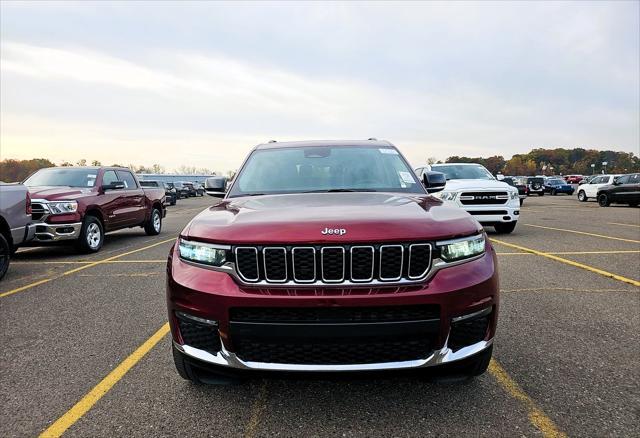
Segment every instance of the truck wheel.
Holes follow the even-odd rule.
[[[524,199],[522,198],[520,198],[519,202],[520,206],[522,206],[524,202]]]
[[[497,223],[494,225],[495,231],[499,234],[508,234],[514,231],[515,227],[516,227],[517,221],[512,221],[514,222],[501,223]]]
[[[544,196],[544,192],[540,192],[537,194],[541,197]]]
[[[602,194],[598,196],[598,204],[602,207],[606,207],[610,206],[610,201],[607,195],[606,194]]]
[[[188,380],[196,384],[200,384],[201,382],[197,375],[194,371],[190,364],[185,360],[183,352],[178,351],[176,347],[172,345],[173,358],[176,369],[178,373],[183,379]]]
[[[557,191],[554,189],[551,190],[551,195],[554,196],[556,196],[557,195]]]
[[[4,236],[5,235],[0,234],[0,280],[3,278],[7,271],[10,263],[10,259],[11,249],[9,244]]]
[[[93,253],[100,250],[104,241],[104,232],[102,224],[98,218],[91,215],[87,215],[84,220],[81,228],[80,235],[76,243],[76,246],[79,252],[84,253]]]
[[[637,202],[632,202],[628,204],[630,205],[628,206],[633,207],[638,207],[639,203]]]
[[[174,196],[172,196],[170,204],[171,206],[175,206],[177,202],[177,198]]]
[[[588,198],[583,190],[580,190],[577,196],[579,201],[584,202],[585,202],[589,199]]]
[[[144,224],[144,229],[146,234],[151,236],[160,234],[162,226],[162,219],[160,211],[156,208],[153,208],[151,214],[150,220]]]

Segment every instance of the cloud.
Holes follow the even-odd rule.
[[[240,8],[224,5],[179,7],[169,3],[157,8],[94,5],[100,10],[57,6],[52,8],[3,7],[1,61],[0,137],[2,157],[45,153],[70,160],[98,158],[103,161],[157,162],[169,168],[182,164],[221,168],[235,168],[253,144],[271,139],[344,138],[384,137],[396,143],[416,165],[429,156],[513,154],[544,146],[587,146],[639,152],[638,20],[617,4],[578,8],[562,3],[548,6],[489,4],[485,7],[434,3],[393,7],[370,5],[291,7],[282,4]]]

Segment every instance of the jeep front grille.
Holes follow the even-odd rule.
[[[412,244],[391,244],[299,246],[238,246],[233,249],[235,256],[235,268],[241,280],[246,283],[291,284],[365,284],[375,282],[391,283],[406,280],[417,281],[426,277],[431,266],[432,256],[432,246],[428,243],[416,243]]]
[[[465,192],[460,194],[460,202],[464,205],[488,205],[492,204],[496,205],[505,204],[508,200],[509,196],[507,192]]]

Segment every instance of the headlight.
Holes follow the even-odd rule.
[[[62,201],[58,202],[52,202],[48,203],[49,210],[53,214],[58,214],[73,213],[77,211],[78,205],[76,201]]]
[[[457,195],[457,192],[454,192],[443,191],[436,193],[436,196],[445,201],[454,201]]]
[[[179,251],[180,257],[186,260],[218,267],[223,265],[227,259],[227,250],[217,245],[191,241],[180,239],[179,244]]]
[[[510,199],[514,200],[515,199],[519,199],[519,192],[517,191],[512,191],[514,192],[510,192]]]
[[[436,244],[440,249],[442,259],[448,262],[458,260],[475,256],[483,253],[485,249],[485,240],[484,233],[466,238],[451,241],[437,242]]]

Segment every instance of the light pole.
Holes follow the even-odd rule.
[[[609,162],[604,161],[603,163],[602,161],[603,168],[604,166],[603,174],[606,174],[606,167],[608,163]]]
[[[592,175],[596,174],[595,173],[595,164],[592,164],[590,165],[592,169]]]

